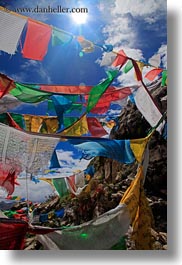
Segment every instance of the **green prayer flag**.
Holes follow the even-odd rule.
[[[25,122],[23,117],[22,114],[10,113],[10,114],[12,118],[20,127],[20,128],[25,129]]]
[[[123,70],[124,73],[128,73],[133,67],[133,64],[131,60],[128,60],[128,61]]]
[[[28,103],[35,103],[43,101],[49,98],[52,94],[53,93],[50,93],[38,90],[37,87],[38,86],[29,86],[17,83],[15,83],[16,87],[9,92],[12,95],[19,99],[20,101]]]
[[[86,112],[87,110],[87,113],[96,105],[102,95],[106,90],[112,82],[117,75],[119,71],[117,70],[113,70],[111,71],[107,71],[108,78],[103,81],[104,82],[97,84],[99,85],[94,86],[89,93],[88,102]]]
[[[63,117],[64,128],[65,127],[66,128],[70,126],[78,120],[78,118],[74,117]]]
[[[69,192],[64,178],[54,178],[56,179],[52,179],[52,182],[54,186],[60,197],[62,197],[69,194]]]
[[[61,45],[67,44],[72,41],[73,36],[70,34],[55,28],[53,28],[52,33],[52,46]]]
[[[167,75],[167,70],[164,70],[162,73],[162,78],[161,85],[164,86],[166,85]]]

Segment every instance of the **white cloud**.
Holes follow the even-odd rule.
[[[51,77],[50,77],[49,73],[46,68],[41,62],[33,60],[29,60],[25,62],[20,66],[20,68],[21,72],[13,74],[11,76],[15,81],[20,82],[26,82],[31,83],[32,78],[31,77],[32,75],[36,79],[37,83],[45,83],[49,84],[52,83]],[[31,72],[31,76],[30,74]]]
[[[18,186],[16,186],[13,196],[19,196],[25,198],[27,198],[27,194],[28,195],[28,199],[33,202],[36,202],[45,201],[46,197],[48,197],[51,193],[52,195],[54,191],[51,185],[44,181],[40,181],[40,182],[36,184],[32,181],[29,178],[26,186],[26,179],[18,179],[18,182],[21,184]],[[27,188],[26,188],[28,185],[28,191]]]
[[[80,170],[82,171],[87,168],[88,164],[89,164],[90,160],[86,160],[82,159],[82,160],[74,158],[73,155],[75,154],[71,151],[67,151],[60,149],[58,150],[56,150],[56,152],[59,162],[61,169],[61,176],[69,176],[73,174],[77,171]]]
[[[140,16],[144,17],[144,19],[150,23],[153,21],[156,21],[162,14],[162,13],[166,11],[167,5],[166,0],[144,0],[146,1],[140,0],[125,0],[124,2],[120,0],[115,0],[115,6],[112,11],[112,14],[119,14],[121,15],[129,13],[133,16],[135,17],[137,16],[141,17]],[[150,15],[152,15],[155,14],[155,18],[153,15],[150,19]]]

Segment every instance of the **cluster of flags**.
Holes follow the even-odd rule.
[[[54,109],[56,116],[42,116],[12,113],[3,110],[0,116],[0,186],[6,189],[10,196],[14,190],[14,185],[18,185],[17,176],[21,173],[31,174],[31,178],[52,168],[60,167],[56,151],[57,145],[66,141],[71,145],[81,151],[83,159],[89,160],[97,156],[107,157],[129,165],[137,161],[139,165],[135,179],[125,193],[118,207],[106,213],[95,220],[74,228],[68,228],[63,231],[56,231],[45,236],[48,242],[52,241],[63,249],[99,249],[100,244],[105,249],[112,247],[127,230],[131,223],[133,227],[135,244],[138,249],[151,249],[150,227],[152,226],[152,216],[143,189],[143,183],[145,175],[142,164],[144,160],[146,148],[152,133],[141,139],[128,139],[118,140],[105,138],[108,134],[97,115],[107,114],[111,103],[120,102],[130,96],[138,109],[152,127],[161,133],[164,126],[163,115],[151,95],[147,87],[144,83],[142,73],[143,67],[152,67],[144,77],[151,81],[160,75],[162,87],[167,84],[167,70],[160,68],[160,56],[154,57],[150,64],[139,62],[127,56],[124,51],[114,52],[112,45],[100,45],[104,52],[113,54],[111,61],[112,70],[106,72],[107,76],[103,81],[94,86],[74,86],[27,84],[19,83],[3,74],[0,74],[0,92],[1,108],[6,110],[7,106],[6,97],[13,99],[13,104],[17,105],[25,103],[36,104],[47,101],[50,108]],[[53,46],[70,43],[75,36],[62,30],[17,14],[13,12],[7,12],[0,7],[0,50],[11,54],[15,53],[23,32],[26,28],[25,40],[22,46],[22,54],[24,58],[36,60],[43,60],[47,52],[50,40]],[[81,172],[65,178],[42,179],[54,186],[60,196],[66,195],[68,190],[76,196],[84,187],[85,173]],[[135,77],[138,82],[138,86],[124,87],[115,87],[111,84],[117,77],[122,69],[124,73],[128,73],[134,67]],[[75,37],[80,44],[83,52],[93,52],[95,44],[81,36]],[[111,128],[116,124],[111,120],[107,127]],[[105,240],[106,232],[111,240]],[[41,237],[43,244],[47,244],[43,237]],[[4,230],[7,224],[2,224]],[[23,225],[27,230],[27,224]],[[16,226],[21,227],[19,222]]]

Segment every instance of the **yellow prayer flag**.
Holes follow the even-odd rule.
[[[43,121],[43,118],[41,116],[25,115],[24,116],[25,123],[26,127],[26,131],[27,130],[31,132],[39,132],[41,126]]]
[[[62,136],[80,136],[84,134],[87,134],[89,130],[88,129],[87,119],[86,114],[83,116],[77,121],[62,132],[59,134]]]
[[[142,167],[143,166],[140,166],[134,180],[133,180],[128,188],[125,192],[120,202],[122,205],[122,203],[126,204],[127,208],[128,208],[131,220],[131,224],[133,222],[137,213],[139,203],[140,195],[140,191],[141,181],[143,180]]]
[[[151,209],[148,204],[147,198],[146,197],[144,191],[143,184],[141,187],[140,194],[140,198],[139,205],[135,220],[134,221],[132,225],[133,227],[132,239],[134,240],[135,244],[135,248],[139,250],[151,250],[152,248],[152,242],[151,229],[153,225],[153,217]]]
[[[147,136],[148,137],[137,139],[131,139],[130,142],[130,146],[136,159],[139,163],[141,163],[143,159],[143,155],[147,144],[151,136],[151,134]]]

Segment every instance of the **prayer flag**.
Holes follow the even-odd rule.
[[[112,66],[117,67],[115,66],[120,66],[121,67],[127,62],[128,58],[123,50],[120,50],[117,55],[117,56],[114,61],[113,60]]]
[[[148,72],[145,76],[145,78],[146,78],[151,81],[153,81],[162,71],[162,69],[152,69],[152,70]]]
[[[135,158],[132,151],[130,147],[130,140],[115,140],[103,138],[96,138],[79,137],[75,138],[68,138],[68,140],[71,144],[75,145],[75,147],[81,150],[82,150],[82,155],[84,159],[90,159],[97,156],[101,156],[111,158],[111,159],[119,161],[119,162],[129,164],[134,162]]]
[[[0,98],[1,98],[6,94],[12,89],[15,87],[13,80],[9,79],[8,77],[3,74],[0,74]]]
[[[52,46],[61,45],[67,44],[72,41],[73,37],[73,35],[72,35],[54,27],[53,26],[52,33]]]
[[[80,136],[88,133],[89,129],[88,128],[87,119],[86,115],[83,115],[83,116],[69,127],[64,130],[61,132],[60,133],[61,136]]]
[[[128,73],[133,67],[133,65],[132,60],[128,60],[123,70],[124,73]]]
[[[154,128],[162,117],[162,115],[161,113],[156,106],[153,101],[149,94],[143,86],[140,86],[134,94],[134,98],[136,105],[138,109],[142,114],[148,122]]]
[[[87,108],[87,112],[91,112],[89,111],[95,106],[102,95],[106,90],[112,82],[117,75],[118,74],[118,70],[113,70],[115,71],[107,71],[108,78],[106,79],[102,82],[92,88],[89,94]]]
[[[0,50],[1,50],[10,54],[15,54],[18,44],[21,34],[27,21],[27,19],[15,15],[10,12],[5,12],[7,11],[0,10]]]
[[[161,85],[164,86],[166,85],[167,81],[167,70],[164,70],[162,73],[162,80]]]
[[[108,134],[97,119],[93,117],[94,118],[90,117],[87,117],[88,126],[89,132],[90,132],[92,136],[97,137],[102,137]]]
[[[49,41],[51,37],[51,34],[52,30],[50,26],[33,20],[29,18],[28,19],[28,25],[27,29],[26,36],[22,52],[24,58],[27,58],[35,60],[43,60],[43,59],[47,52]]]
[[[21,101],[22,101],[26,103],[35,103],[43,101],[47,99],[52,95],[52,93],[44,92],[37,89],[32,86],[24,85],[19,83],[15,83],[16,87],[9,92],[12,95]]]

